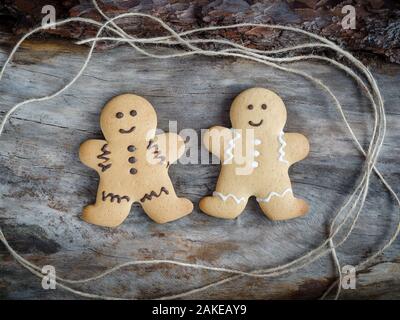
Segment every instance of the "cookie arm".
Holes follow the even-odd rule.
[[[285,158],[289,163],[290,165],[299,161],[303,159],[308,155],[310,147],[308,139],[304,135],[297,133],[284,133],[284,139],[287,145],[285,148]]]
[[[97,158],[103,154],[102,149],[107,143],[105,140],[89,139],[91,140],[87,140],[80,145],[79,152],[79,157],[82,163],[98,172],[102,172],[102,168],[98,165],[106,160]]]
[[[203,138],[203,142],[206,148],[223,162],[225,146],[232,138],[232,134],[231,130],[225,127],[219,126],[214,126],[207,130],[204,134]]]
[[[175,133],[164,133],[156,136],[156,142],[159,147],[161,153],[166,159],[167,163],[173,163],[183,155],[185,151],[185,143],[182,137]]]

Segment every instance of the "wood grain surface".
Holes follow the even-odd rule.
[[[162,19],[178,32],[200,27],[214,25],[222,25],[249,22],[290,25],[324,36],[340,44],[347,50],[352,50],[356,56],[372,63],[376,62],[376,57],[400,64],[400,2],[396,0],[357,0],[347,1],[325,0],[163,0],[96,0],[98,4],[105,14],[111,17],[121,13],[130,12],[149,13]],[[32,27],[40,24],[43,18],[42,8],[46,5],[53,5],[58,19],[69,17],[86,17],[101,20],[101,16],[93,6],[93,0],[70,0],[66,1],[52,0],[9,0],[0,2],[1,24],[7,25],[14,34],[23,34]],[[298,34],[270,30],[256,27],[248,29],[240,33],[235,30],[222,30],[212,34],[260,48],[276,48],[299,40]],[[147,19],[122,19],[117,22],[127,31],[140,37],[159,35],[162,30],[157,24]],[[78,39],[95,34],[95,28],[84,24],[75,24],[50,30],[49,33],[66,38]],[[341,23],[348,11],[342,12],[343,7],[350,4],[354,6],[356,15],[356,29],[344,29]]]
[[[0,159],[0,224],[11,245],[29,260],[40,265],[53,264],[59,276],[75,279],[94,275],[116,264],[133,259],[168,259],[248,270],[274,266],[293,260],[319,245],[327,236],[329,223],[358,180],[363,159],[352,141],[332,101],[313,84],[301,77],[238,59],[194,57],[158,61],[141,56],[127,47],[120,47],[95,53],[83,76],[61,96],[46,102],[26,105],[13,115],[1,138]],[[260,86],[275,90],[283,99],[288,109],[288,120],[285,131],[302,133],[310,139],[311,152],[308,158],[293,166],[290,172],[295,193],[309,202],[312,208],[306,217],[289,221],[273,222],[266,219],[253,199],[239,219],[228,221],[209,217],[198,210],[198,200],[213,191],[219,171],[219,165],[173,164],[170,172],[178,194],[190,198],[196,205],[192,214],[174,223],[159,225],[151,221],[138,206],[134,206],[128,219],[118,229],[106,229],[87,224],[79,219],[82,207],[94,201],[98,180],[96,173],[81,164],[78,158],[78,147],[84,140],[101,137],[98,118],[102,107],[113,96],[127,92],[142,95],[154,105],[158,115],[158,127],[168,131],[168,120],[178,120],[178,129],[193,128],[198,131],[216,124],[230,126],[228,112],[232,99],[245,88]],[[87,49],[59,40],[25,42],[0,83],[0,111],[2,115],[14,104],[27,98],[47,95],[61,87],[73,76],[83,62]],[[129,267],[97,282],[75,287],[89,292],[129,298],[154,298],[195,288],[228,276],[224,274],[166,265]],[[337,276],[331,258],[327,256],[296,272],[270,279],[256,279],[246,277],[189,297],[198,298],[317,299]],[[373,175],[365,207],[352,235],[337,252],[342,265],[356,264],[382,246],[392,234],[398,222],[398,209],[377,178]],[[400,66],[392,64],[383,64],[373,70],[385,100],[388,128],[378,167],[396,191],[400,193],[400,107]],[[371,106],[351,79],[331,66],[316,62],[292,63],[294,68],[306,71],[329,85],[342,103],[357,136],[366,147],[372,132]],[[373,266],[358,274],[356,290],[344,290],[342,298],[400,298],[400,244],[397,240]],[[79,298],[62,290],[42,290],[41,281],[14,261],[4,247],[0,245],[0,299],[74,299]],[[13,42],[11,35],[0,33],[0,64],[4,62]]]

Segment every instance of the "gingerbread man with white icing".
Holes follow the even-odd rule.
[[[251,88],[239,94],[234,100],[230,109],[231,129],[218,126],[210,128],[204,136],[204,143],[208,150],[220,159],[222,166],[215,191],[212,196],[205,197],[200,202],[200,209],[211,216],[228,219],[234,219],[244,210],[249,198],[254,195],[262,210],[267,217],[273,220],[283,220],[303,216],[308,210],[308,205],[304,200],[296,198],[293,194],[288,170],[291,165],[305,158],[309,152],[309,144],[307,138],[298,133],[284,133],[283,129],[286,122],[287,112],[282,99],[272,91],[262,88]]]
[[[89,223],[109,227],[115,227],[122,223],[127,217],[134,202],[138,202],[150,218],[159,223],[163,223],[175,220],[189,214],[193,209],[193,205],[187,198],[178,198],[168,174],[168,169],[170,165],[183,155],[185,148],[183,139],[176,134],[170,133],[155,135],[157,124],[157,115],[151,104],[145,99],[139,96],[131,94],[124,94],[114,98],[106,104],[101,113],[100,124],[106,140],[87,140],[80,146],[79,155],[82,162],[89,167],[96,170],[100,177],[95,205],[90,205],[84,208],[82,218]]]

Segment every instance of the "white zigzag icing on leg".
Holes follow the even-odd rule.
[[[233,137],[229,142],[227,147],[224,152],[226,157],[225,161],[224,159],[224,164],[230,163],[228,162],[233,159],[233,155],[232,151],[235,145],[236,140],[238,140],[239,139],[241,135],[232,128],[231,131],[232,131],[234,136]]]
[[[238,204],[243,201],[244,202],[247,200],[243,197],[239,198],[232,194],[229,194],[225,195],[221,193],[214,191],[213,194],[213,196],[218,196],[221,200],[225,201],[230,198],[234,199],[237,204]]]
[[[281,131],[278,137],[279,143],[280,141],[281,147],[279,148],[279,152],[280,156],[279,157],[279,161],[283,162],[288,164],[289,162],[288,161],[284,159],[285,155],[284,148],[286,147],[286,143],[283,137],[285,132]]]
[[[284,191],[284,192],[280,194],[275,192],[271,192],[267,197],[263,198],[257,198],[255,199],[259,202],[269,202],[273,196],[284,197],[286,193],[292,192],[292,190],[293,189],[289,188]]]

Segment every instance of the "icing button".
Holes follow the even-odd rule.
[[[137,169],[133,168],[130,169],[130,174],[134,174],[133,175],[137,173]]]
[[[129,145],[127,148],[128,151],[130,152],[134,152],[136,149],[136,147],[132,145]]]
[[[256,168],[260,165],[259,164],[257,161],[253,161],[252,163],[252,167],[255,168]]]
[[[254,156],[257,157],[260,155],[260,152],[256,150],[254,152]]]
[[[260,145],[261,144],[261,140],[257,139],[255,139],[254,142],[255,145]]]

